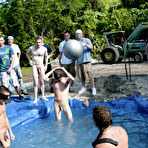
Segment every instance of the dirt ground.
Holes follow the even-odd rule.
[[[97,95],[92,97],[91,92],[91,87],[89,82],[86,83],[87,88],[87,92],[86,93],[82,95],[78,95],[78,91],[82,88],[80,82],[77,77],[75,78],[74,85],[74,92],[70,94],[70,98],[85,100],[102,101],[106,101],[115,99],[119,99],[127,97],[137,93],[141,96],[148,96],[148,62],[140,63],[126,63],[126,66],[124,62],[115,64],[110,64],[112,65],[102,63],[102,61],[98,61],[94,60],[92,62],[92,71],[94,75],[96,88],[97,90]],[[23,74],[23,79],[25,83],[25,85],[29,93],[29,96],[33,97],[33,88],[32,75],[30,71],[29,73],[27,73]],[[55,94],[51,93],[50,94],[49,86],[47,82],[45,82],[45,95],[48,96],[52,96]],[[52,64],[52,68],[59,66],[58,64],[58,60],[56,59],[50,64]],[[126,74],[125,67],[126,67],[127,71],[127,76]],[[130,74],[131,72],[131,76],[130,78]],[[128,70],[131,69],[131,71]]]

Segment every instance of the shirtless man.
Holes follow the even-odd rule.
[[[128,148],[128,136],[126,132],[122,127],[118,126],[112,126],[112,115],[110,111],[107,107],[102,105],[97,105],[99,106],[94,107],[93,112],[93,117],[95,125],[99,128],[100,132],[98,136],[94,142],[92,144],[94,148]]]
[[[47,101],[49,100],[45,98],[44,93],[44,78],[43,80],[45,73],[45,72],[47,69],[47,60],[48,62],[47,54],[48,56],[47,51],[47,50],[43,45],[42,47],[43,40],[44,39],[40,36],[36,38],[36,45],[29,47],[28,51],[26,53],[27,59],[28,57],[29,62],[32,67],[32,74],[34,85],[34,98],[35,98],[33,102],[34,103],[36,104],[37,103],[37,99],[38,85],[38,78],[39,80],[41,89],[42,99]],[[30,58],[30,52],[32,55],[32,61]],[[45,67],[43,63],[43,62],[45,56]]]
[[[5,101],[8,100],[9,94],[9,89],[2,85],[1,87],[0,85],[0,148],[9,148],[10,146],[10,138],[11,136],[11,140],[14,140],[15,138],[15,137],[12,132],[8,119],[6,113],[5,105]],[[9,138],[8,131],[10,134],[10,136]]]
[[[54,100],[54,107],[56,119],[59,121],[61,121],[61,112],[63,111],[65,115],[66,115],[70,122],[74,122],[73,121],[72,113],[70,108],[68,98],[69,100],[68,96],[69,92],[69,88],[71,84],[74,80],[74,77],[69,73],[68,73],[64,67],[60,67],[56,68],[50,71],[50,72],[45,75],[44,79],[50,83],[51,83],[54,89],[54,95],[55,93]],[[53,72],[54,78],[49,78],[49,77]]]

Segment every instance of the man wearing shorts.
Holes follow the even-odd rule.
[[[82,55],[76,60],[77,66],[77,70],[78,78],[80,79],[82,87],[80,91],[77,93],[82,94],[86,92],[85,82],[89,79],[91,83],[92,91],[92,95],[96,95],[96,90],[95,86],[94,79],[93,75],[91,71],[91,50],[93,50],[93,46],[91,42],[88,38],[83,38],[83,34],[82,30],[78,29],[75,33],[77,39],[81,44],[83,48],[83,50]]]
[[[46,49],[43,45],[42,47],[43,42],[43,38],[40,36],[36,38],[36,45],[29,47],[29,48],[26,53],[26,57],[28,58],[29,62],[32,67],[32,74],[34,85],[34,98],[35,98],[33,102],[34,103],[36,104],[37,102],[38,85],[38,81],[39,79],[41,89],[42,99],[47,101],[49,100],[45,98],[44,93],[44,80],[43,78],[45,74],[45,72],[47,69],[47,60],[48,62],[47,54],[48,56],[47,51],[47,47]],[[30,54],[32,54],[32,61],[30,58]],[[44,58],[45,56],[45,66],[43,62]]]
[[[11,47],[6,45],[4,45],[5,39],[4,41],[4,37],[0,35],[0,76],[1,84],[8,88],[9,88],[10,84],[11,82],[11,84],[15,89],[19,96],[19,99],[22,100],[23,98],[23,96],[21,94],[18,81],[16,75],[16,74],[13,68],[14,60],[15,60],[14,57],[14,53]]]
[[[60,43],[59,48],[59,53],[60,51],[59,58],[59,62],[60,66],[64,67],[75,79],[76,74],[75,67],[75,61],[66,57],[63,52],[63,48],[66,41],[67,42],[69,39],[70,41],[70,36],[69,32],[65,32],[64,34],[64,38],[65,40]],[[73,82],[71,83],[70,92],[73,92],[73,88],[72,85],[73,87]]]
[[[7,37],[8,41],[8,45],[12,48],[14,53],[15,59],[14,63],[13,68],[16,73],[20,86],[21,91],[24,95],[28,95],[27,89],[26,88],[23,82],[21,69],[20,68],[20,59],[21,53],[20,49],[18,45],[13,43],[14,42],[14,38],[11,36],[9,36]]]
[[[49,81],[49,83],[51,83],[54,89],[54,107],[56,119],[59,121],[61,121],[61,115],[62,111],[63,111],[65,115],[66,115],[70,122],[74,122],[73,121],[72,113],[70,108],[68,99],[69,99],[68,95],[69,93],[69,89],[71,82],[75,81],[74,80],[74,77],[69,73],[68,73],[64,67],[58,67],[52,70],[48,73],[45,75],[44,80]],[[54,77],[52,78],[50,78],[50,76],[53,72]]]

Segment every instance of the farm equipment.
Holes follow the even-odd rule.
[[[148,42],[148,22],[143,23],[139,24],[127,39],[128,40],[125,40],[124,35],[125,31],[106,32],[105,31],[104,35],[106,43],[106,47],[102,50],[101,54],[101,58],[103,62],[107,64],[111,64],[115,63],[120,62],[125,58],[129,57],[133,58],[136,63],[142,62],[146,59],[146,55],[145,48],[146,50],[146,45]]]

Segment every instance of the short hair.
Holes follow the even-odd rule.
[[[4,36],[0,35],[0,38],[3,38],[4,40]]]
[[[6,100],[7,98],[8,100],[9,93],[9,89],[3,85],[1,85],[0,88],[0,99]]]
[[[69,35],[71,34],[67,31],[63,34],[66,35],[64,34],[69,34]]]
[[[104,129],[111,125],[112,124],[112,120],[111,117],[112,119],[112,114],[108,107],[107,107],[103,105],[98,105],[94,107],[93,110],[93,118],[95,122],[97,127],[100,129]]]
[[[52,73],[54,74],[54,78],[58,80],[58,79],[62,77],[66,77],[66,76],[65,72],[61,69],[57,69]]]
[[[35,40],[35,41],[39,40],[43,41],[44,40],[42,36],[38,36]]]

